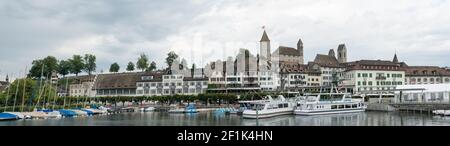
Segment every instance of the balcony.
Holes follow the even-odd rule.
[[[386,80],[388,78],[384,76],[378,76],[377,75],[376,80]]]

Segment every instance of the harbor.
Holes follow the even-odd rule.
[[[219,114],[212,112],[202,112],[194,114],[171,114],[163,112],[133,112],[99,116],[95,116],[71,118],[50,119],[28,120],[6,121],[0,122],[0,126],[450,126],[450,117],[437,116],[430,114],[422,114],[414,112],[377,112],[372,111],[368,112],[329,115],[307,116],[284,115],[275,118],[257,119],[246,119],[238,115],[233,115]]]

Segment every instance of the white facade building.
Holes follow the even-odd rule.
[[[405,79],[405,71],[397,64],[390,61],[372,60],[360,60],[362,61],[351,62],[348,67],[344,75],[343,85],[347,87],[351,87],[354,94],[358,94],[363,92],[368,94],[375,90],[390,90],[394,89],[399,85],[404,85]]]
[[[424,84],[420,85],[403,85],[397,86],[398,91],[395,92],[395,102],[426,102],[428,103],[433,102],[446,103],[450,103],[450,84]]]

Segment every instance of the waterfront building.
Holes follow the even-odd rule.
[[[95,92],[92,91],[93,86],[95,81],[97,77],[97,75],[90,75],[92,76],[86,75],[83,75],[79,76],[75,76],[62,78],[58,87],[58,94],[59,96],[63,96],[82,97],[87,96],[91,97],[95,95]],[[65,93],[67,89],[68,93]]]
[[[407,66],[409,67],[405,67],[406,71],[406,73],[405,84],[410,85],[414,85],[419,84],[417,85],[424,84],[446,84],[450,83],[450,71],[445,68],[443,68],[435,66]]]
[[[450,101],[450,86],[449,82],[444,84],[427,84],[405,85],[401,85],[397,86],[397,91],[395,91],[395,102],[416,102],[423,103],[442,102],[449,103]]]
[[[100,97],[104,96],[108,97],[121,96],[136,96],[136,87],[137,89],[136,82],[140,79],[140,75],[144,73],[113,73],[111,74],[101,74],[97,75],[96,81],[95,81],[93,89],[95,92],[95,96],[100,96]]]
[[[254,92],[258,92],[262,90],[270,91],[276,89],[277,85],[277,74],[273,72],[274,68],[271,67],[270,61],[262,59],[252,54],[246,49],[241,49],[234,60],[233,57],[228,57],[227,61],[219,61],[208,63],[206,69],[206,74],[209,78],[209,86],[208,91],[212,93],[229,93]]]
[[[286,63],[282,63],[281,68],[281,81],[282,83],[281,88],[288,91],[295,92],[302,92],[300,93],[309,92],[319,92],[321,87],[321,80],[322,82],[321,72],[318,70],[314,70],[310,68],[306,65],[298,64]]]
[[[195,95],[205,93],[208,86],[208,78],[200,78],[185,76],[181,74],[167,74],[163,72],[147,72],[139,75],[140,78],[136,81],[136,96],[151,96],[174,95]]]
[[[314,70],[317,70],[321,72],[322,81],[320,85],[326,87],[331,87],[334,81],[336,84],[343,75],[342,74],[345,70],[345,66],[339,63],[335,56],[333,56],[331,49],[329,55],[324,55],[320,54],[316,55],[316,56],[313,62],[308,62],[308,66]]]
[[[348,91],[358,94],[362,92],[366,94],[370,94],[371,92],[378,93],[374,91],[385,90],[390,90],[394,89],[399,85],[404,85],[405,79],[405,70],[401,66],[401,65],[392,61],[380,60],[361,60],[347,63],[346,68],[344,75],[344,79],[342,82],[343,86],[352,89]]]

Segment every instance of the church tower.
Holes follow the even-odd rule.
[[[330,49],[328,55],[329,56],[336,58],[335,52],[334,49]]]
[[[7,74],[6,77],[5,81],[8,83],[9,83],[9,76]]]
[[[271,54],[270,45],[270,41],[268,36],[265,30],[264,29],[263,35],[260,41],[260,57],[265,59],[269,61],[271,60]]]
[[[300,38],[297,44],[297,50],[300,56],[300,59],[299,64],[304,64],[304,58],[303,47],[303,43],[301,39]]]
[[[346,63],[347,61],[347,50],[345,44],[340,44],[338,48],[338,58],[337,58],[339,63]]]

